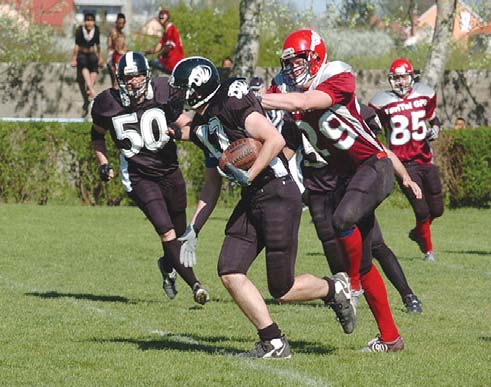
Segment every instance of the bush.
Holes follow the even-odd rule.
[[[481,208],[491,208],[491,128],[482,128],[448,131],[443,133],[434,145],[436,156],[436,163],[440,168],[445,195],[450,207],[460,207],[469,206]]]
[[[102,183],[97,174],[97,165],[90,142],[90,123],[73,124],[45,123],[1,123],[0,128],[0,200],[4,202],[22,203],[29,202],[44,204],[49,202],[66,203],[78,203],[94,205],[124,205],[130,204],[118,177],[109,184]],[[437,164],[440,168],[446,201],[450,207],[491,207],[491,128],[480,128],[444,132],[434,144]],[[194,144],[181,142],[177,145],[181,168],[186,181],[190,206],[195,204],[204,182],[204,169],[203,154]],[[236,203],[240,194],[240,187],[229,183],[224,183],[219,205],[231,206]],[[107,134],[108,157],[115,169],[115,174],[119,175],[119,151],[115,148]],[[391,201],[397,206],[406,205],[406,201],[396,188]]]
[[[90,141],[90,123],[72,124],[48,123],[1,123],[0,128],[0,200],[4,202],[22,203],[29,202],[44,204],[49,202],[64,203],[78,203],[94,205],[106,204],[111,205],[130,204],[119,178],[115,178],[110,184],[102,183],[97,174],[97,165]],[[204,181],[204,155],[194,144],[181,142],[178,145],[179,161],[187,184],[189,204],[195,205]],[[238,200],[239,188],[225,183],[220,201],[221,205],[233,205]],[[119,177],[119,151],[114,147],[109,135],[106,135],[108,157],[114,168],[115,174]]]

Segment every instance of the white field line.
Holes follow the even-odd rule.
[[[200,345],[201,343],[193,338],[188,336],[176,335],[170,332],[160,329],[156,329],[141,321],[129,319],[127,315],[118,314],[108,310],[88,304],[79,300],[66,297],[65,300],[73,305],[85,310],[94,312],[114,321],[123,321],[130,322],[133,326],[146,334],[158,335],[164,337],[170,338],[174,341],[181,343],[195,345]],[[292,370],[278,369],[267,365],[269,363],[284,362],[289,360],[266,360],[262,361],[252,360],[246,360],[240,359],[242,365],[257,371],[261,371],[267,374],[274,374],[288,381],[294,381],[300,385],[311,386],[329,386],[330,384],[326,382]],[[6,285],[13,290],[20,290],[25,292],[38,293],[42,293],[46,291],[28,285],[23,283],[11,280],[0,274],[0,280]]]

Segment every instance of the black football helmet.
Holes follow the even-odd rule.
[[[220,78],[217,69],[211,61],[203,57],[195,56],[186,58],[177,63],[170,77],[169,82],[170,86],[177,92],[178,98],[182,98],[191,109],[197,109],[211,99],[216,93],[220,85]]]
[[[150,70],[147,59],[141,54],[137,52],[129,51],[121,57],[121,58],[118,64],[117,73],[117,78],[121,100],[124,106],[129,106],[131,102],[136,100],[144,94],[147,99],[153,98],[153,93],[151,87],[149,87],[150,77]],[[129,90],[126,84],[125,78],[129,76],[135,76],[137,75],[144,75],[145,77],[141,87],[135,89]]]

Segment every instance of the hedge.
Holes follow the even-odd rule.
[[[65,124],[55,123],[0,123],[0,201],[7,203],[79,203],[93,205],[105,204],[110,205],[131,204],[118,178],[108,184],[102,183],[97,174],[97,166],[90,142],[90,123]],[[452,207],[470,206],[477,207],[491,207],[491,127],[443,132],[438,141],[434,143],[436,162],[440,167],[447,204]],[[203,183],[204,162],[202,152],[192,144],[180,142],[178,147],[180,164],[187,184],[189,204],[194,204]],[[239,195],[239,187],[229,184],[224,184],[220,205],[230,206],[236,202]],[[115,173],[119,173],[118,163],[119,153],[107,134],[108,156],[115,168]]]

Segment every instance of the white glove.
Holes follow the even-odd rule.
[[[182,243],[180,251],[180,262],[186,267],[193,267],[196,263],[196,252],[195,254],[197,243],[197,234],[192,224],[189,224],[186,229],[182,236],[177,239]]]
[[[438,137],[440,128],[437,126],[433,126],[427,130],[426,140],[431,141],[436,140]]]

